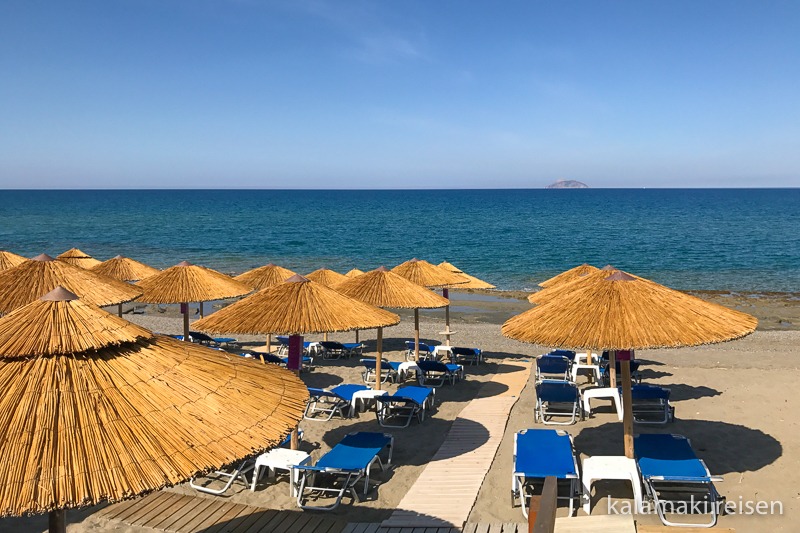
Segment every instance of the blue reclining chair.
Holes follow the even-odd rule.
[[[441,362],[429,360],[417,360],[418,374],[418,381],[421,386],[440,386],[447,382],[454,384],[458,379],[462,379],[464,375],[464,370],[462,365]]]
[[[642,434],[634,438],[634,453],[644,484],[646,497],[652,501],[663,524],[669,526],[713,527],[716,523],[721,504],[725,502],[714,486],[714,481],[722,481],[721,477],[711,475],[704,462],[697,458],[688,440],[681,435],[659,434]],[[676,522],[668,520],[667,514],[675,514],[682,510],[700,510],[711,517],[706,523]]]
[[[545,424],[562,425],[568,425],[574,423],[580,412],[582,414],[579,390],[575,383],[559,380],[544,380],[536,383],[536,389],[535,420]],[[552,417],[570,417],[568,422],[558,422],[552,421]]]
[[[369,389],[366,386],[354,384],[342,384],[328,390],[316,388],[309,388],[309,399],[304,414],[304,419],[318,421],[327,421],[331,420],[333,416],[337,414],[343,418],[348,418],[344,415],[346,409],[348,416],[352,416],[352,410],[353,396],[355,392]],[[319,413],[323,417],[316,417]]]
[[[424,342],[420,341],[419,344],[419,351],[420,359],[429,359],[434,358],[434,351],[432,346]],[[415,343],[412,339],[411,341],[405,341],[406,349],[406,360],[413,360],[415,353]]]
[[[546,355],[565,357],[571,361],[569,362],[575,362],[576,352],[572,350],[559,349],[555,349],[550,352]]]
[[[292,468],[299,473],[300,480],[297,501],[299,508],[311,510],[330,511],[338,507],[345,493],[349,492],[355,501],[362,501],[356,486],[360,480],[364,479],[363,495],[368,494],[371,466],[376,463],[383,470],[391,466],[391,462],[394,440],[391,434],[365,432],[349,433],[328,452],[321,457],[314,466],[299,465]],[[305,502],[313,497],[323,497],[328,494],[333,494],[334,501],[331,505],[315,506],[309,505]],[[385,462],[381,461],[380,454],[384,450],[388,451]]]
[[[404,428],[409,426],[415,416],[421,424],[428,409],[432,409],[435,402],[435,389],[416,386],[406,386],[398,389],[394,394],[375,397],[376,403],[376,415],[380,425],[386,427]]]
[[[207,476],[202,477],[203,481],[198,481],[198,477],[192,477],[189,482],[191,487],[201,492],[217,495],[225,493],[238,478],[247,486],[251,483],[246,479],[246,474],[254,469],[255,458],[251,456],[241,462],[235,467],[228,471],[222,470],[218,470]],[[279,445],[279,447],[289,447],[291,440],[291,432],[285,438]],[[219,481],[224,481],[224,485],[220,488],[213,488],[212,484]],[[303,436],[303,430],[298,428],[298,440],[302,442]]]
[[[512,478],[512,505],[521,504],[523,516],[528,517],[528,499],[535,494],[540,494],[546,477],[555,477],[559,483],[557,499],[569,501],[569,514],[572,515],[576,499],[580,496],[581,486],[577,460],[570,435],[561,430],[543,429],[526,429],[515,434],[513,459],[514,467]]]
[[[610,384],[610,364],[609,360],[604,362],[601,362],[600,371],[602,386],[607,387],[611,387],[615,384]],[[641,375],[639,371],[641,364],[638,360],[631,360],[630,363],[631,378],[633,383],[641,383]],[[617,381],[621,381],[621,370],[620,361],[616,361],[615,367],[616,371]]]
[[[546,379],[553,379],[568,380],[571,366],[571,362],[569,358],[561,355],[555,355],[545,354],[537,357],[536,362],[535,378],[537,382]]]
[[[631,390],[632,394],[632,409],[634,422],[641,424],[665,424],[674,420],[674,407],[669,403],[670,393],[670,389],[650,384],[637,384],[632,386]],[[623,394],[620,387],[620,394]]]
[[[391,362],[385,359],[381,359],[381,373],[380,382],[385,383],[390,381],[393,383],[399,379],[400,362]],[[362,376],[364,383],[369,385],[376,383],[376,358],[361,358],[360,363],[364,366],[364,370]]]
[[[286,367],[288,363],[288,356],[281,356],[271,353],[255,352],[251,354],[247,353],[241,353],[240,356],[247,357],[257,358],[265,363],[275,364],[281,366]],[[301,358],[301,370],[308,370],[313,368],[313,357],[304,355]]]
[[[452,347],[450,351],[454,363],[464,363],[469,362],[469,364],[473,365],[481,363],[483,360],[482,350],[476,348]]]
[[[323,359],[338,359],[342,357],[349,357],[350,353],[343,344],[336,341],[320,341],[318,344],[320,345]]]

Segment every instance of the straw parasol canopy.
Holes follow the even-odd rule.
[[[57,256],[57,259],[59,259],[70,264],[86,269],[90,269],[100,264],[100,260],[96,259],[77,248],[72,248]]]
[[[143,290],[143,294],[139,297],[139,301],[146,303],[174,304],[178,303],[186,304],[184,311],[184,340],[189,341],[189,324],[188,303],[226,299],[244,295],[253,291],[250,287],[226,275],[211,269],[184,261],[172,267],[138,282],[137,286]]]
[[[405,278],[424,287],[431,288],[446,288],[465,284],[469,281],[465,276],[434,265],[424,260],[413,258],[393,268],[392,271]]]
[[[81,297],[84,302],[99,306],[108,306],[133,301],[142,291],[134,286],[55,259],[45,254],[41,254],[15,267],[0,272],[0,313],[7,313],[39,298],[60,285]]]
[[[447,306],[449,301],[445,298],[398,275],[383,266],[377,269],[348,280],[335,286],[335,290],[340,293],[377,307],[410,308],[417,310],[421,308],[437,308]],[[376,375],[381,376],[382,342],[382,329],[379,327],[376,363]],[[376,379],[376,388],[380,389],[380,379]],[[419,336],[417,323],[416,339]]]
[[[392,271],[413,282],[428,288],[443,288],[443,297],[449,298],[448,288],[462,286],[468,283],[469,279],[463,275],[432,264],[426,261],[414,258],[397,266]],[[450,328],[449,301],[445,309],[445,330],[439,333],[445,335],[445,343],[449,345],[452,332]],[[418,310],[415,310],[415,329],[417,336],[415,340],[415,358],[419,359],[419,319]]]
[[[399,323],[399,317],[392,313],[343,295],[328,287],[296,274],[283,283],[258,292],[195,322],[195,326],[198,330],[216,333],[299,335],[313,333],[340,332],[391,326]]]
[[[27,260],[25,257],[19,255],[8,251],[0,250],[0,272],[21,264]]]
[[[269,262],[267,265],[251,270],[234,277],[234,279],[251,287],[255,290],[262,290],[283,282],[295,274],[295,272]]]
[[[121,281],[138,281],[160,272],[160,270],[130,258],[118,255],[113,258],[103,262],[91,268],[93,272],[99,273]]]
[[[561,273],[543,282],[539,283],[539,286],[543,288],[547,288],[571,281],[578,277],[592,272],[596,272],[598,268],[588,264],[584,263]]]
[[[346,280],[347,277],[335,271],[325,268],[321,268],[312,272],[305,276],[307,279],[326,286],[331,287]]]
[[[593,273],[594,279],[571,282],[574,288],[559,297],[511,318],[502,325],[502,335],[522,341],[548,346],[576,349],[593,348],[612,351],[694,346],[729,341],[751,334],[757,326],[757,319],[747,314],[720,306],[621,271],[603,271],[598,279]],[[623,361],[623,401],[626,456],[633,456],[630,368],[627,361]]]
[[[445,261],[436,266],[461,275],[469,280],[468,283],[460,284],[454,289],[494,289],[496,286],[464,272],[454,265]]]
[[[63,530],[65,509],[118,501],[170,486],[277,445],[301,420],[307,395],[306,386],[290,372],[192,344],[156,335],[81,301],[68,291],[58,288],[41,299],[0,318],[0,386],[5,393],[0,398],[0,491],[0,517],[50,512],[52,530]]]
[[[353,268],[345,274],[345,277],[350,278],[352,278],[360,275],[365,273],[365,272],[357,268]]]
[[[561,283],[553,284],[534,293],[530,294],[527,298],[530,303],[535,304],[543,304],[558,298],[562,295],[567,294],[577,287],[584,283],[590,283],[606,277],[617,269],[610,265],[607,265],[600,269],[593,267],[585,272],[565,277]]]

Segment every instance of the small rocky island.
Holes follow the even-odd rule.
[[[556,182],[549,185],[544,188],[548,189],[552,189],[575,188],[589,188],[589,186],[582,182],[574,180],[557,180]]]

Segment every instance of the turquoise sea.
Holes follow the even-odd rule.
[[[800,292],[800,189],[604,189],[562,190],[518,190],[112,190],[0,191],[0,247],[29,257],[44,252],[54,256],[74,246],[103,261],[120,253],[160,268],[185,260],[235,274],[272,261],[305,274],[322,266],[343,272],[355,267],[365,270],[383,265],[391,267],[415,256],[436,263],[446,260],[502,289],[529,289],[550,276],[584,262],[600,266],[609,264],[678,289],[744,292]]]

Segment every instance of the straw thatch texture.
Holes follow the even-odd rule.
[[[136,281],[145,279],[160,272],[160,270],[130,258],[119,255],[90,268],[92,271],[122,281]]]
[[[132,342],[142,339],[150,338],[154,335],[147,330],[77,299],[77,296],[61,287],[57,287],[42,298],[9,313],[0,323],[0,358],[13,357],[23,354],[30,356],[61,355],[102,349],[109,346]],[[44,329],[49,335],[40,334]]]
[[[423,287],[404,278],[385,268],[385,266],[340,283],[334,287],[337,292],[377,307],[410,308],[439,308],[448,305],[449,300]]]
[[[283,282],[295,274],[295,272],[271,263],[246,272],[234,277],[234,279],[251,287],[255,290],[262,290]]]
[[[613,267],[608,265],[600,269],[595,268],[584,273],[575,275],[570,279],[566,279],[561,283],[554,284],[537,292],[530,294],[527,298],[530,303],[539,305],[544,304],[557,299],[585,283],[591,283],[598,280],[603,279],[613,272],[618,270]]]
[[[502,335],[519,340],[549,346],[578,349],[627,350],[701,345],[732,340],[752,333],[757,325],[757,319],[749,315],[714,304],[641,278],[617,271],[593,282],[584,282],[559,298],[538,306],[508,320],[502,327]]]
[[[144,292],[139,298],[140,302],[169,304],[207,301],[237,297],[252,292],[250,287],[224,274],[208,268],[183,262],[140,281],[136,285]]]
[[[132,285],[63,262],[43,254],[0,273],[0,313],[6,313],[36,300],[60,285],[78,295],[84,302],[99,306],[108,306],[132,301],[143,292],[140,289]]]
[[[3,358],[0,362],[0,453],[4,459],[0,464],[0,516],[20,515],[117,501],[185,481],[192,476],[215,469],[277,445],[300,421],[308,395],[305,385],[289,371],[159,335],[152,339],[75,356]]]
[[[321,268],[312,272],[305,277],[310,280],[328,287],[331,287],[346,280],[348,277],[329,269]]]
[[[539,283],[539,286],[543,288],[547,288],[571,281],[580,276],[599,270],[597,267],[584,263],[561,273],[543,282]]]
[[[436,266],[460,275],[469,280],[467,283],[457,285],[454,289],[494,289],[496,286],[464,272],[454,265],[445,261]]]
[[[397,315],[343,295],[328,287],[299,276],[293,276],[288,281],[252,295],[194,323],[193,327],[199,331],[242,334],[279,334],[294,335],[368,329],[396,325],[400,320]]]
[[[72,248],[57,256],[57,259],[59,259],[74,266],[86,269],[90,269],[100,264],[100,260],[96,259],[77,248]]]
[[[353,268],[345,274],[345,277],[350,278],[352,278],[360,275],[365,273],[365,272],[357,268]]]
[[[0,250],[0,271],[3,271],[18,265],[26,261],[26,258],[8,251]]]
[[[392,271],[401,276],[415,283],[424,287],[438,287],[442,288],[451,287],[467,283],[468,279],[463,276],[439,267],[426,261],[414,258],[399,265],[393,268]]]

